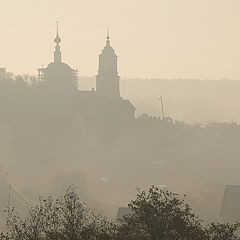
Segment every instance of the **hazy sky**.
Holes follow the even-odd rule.
[[[10,71],[17,73],[36,73],[36,69],[42,64],[46,66],[53,58],[55,30],[55,21],[60,21],[60,35],[63,40],[62,44],[63,60],[74,68],[78,68],[81,75],[94,76],[97,72],[98,56],[105,43],[106,27],[110,27],[112,45],[119,56],[119,72],[122,77],[195,78],[233,78],[240,79],[240,0],[234,0],[60,0],[7,0],[2,0],[0,12],[0,66],[5,66]]]

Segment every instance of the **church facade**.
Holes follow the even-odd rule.
[[[99,62],[98,73],[96,77],[96,87],[91,89],[90,91],[82,90],[78,88],[78,71],[73,69],[67,64],[62,61],[60,45],[61,41],[57,27],[57,34],[54,40],[55,44],[56,44],[54,54],[54,61],[45,68],[38,69],[38,80],[44,84],[47,88],[56,89],[61,89],[65,92],[69,91],[69,94],[74,91],[74,95],[77,95],[79,105],[81,109],[85,109],[82,112],[88,116],[95,117],[100,117],[100,115],[106,117],[120,119],[134,119],[136,110],[130,101],[122,98],[120,94],[120,78],[118,74],[118,69],[117,65],[118,57],[115,52],[110,43],[110,39],[109,32],[107,35],[106,44],[99,56]]]

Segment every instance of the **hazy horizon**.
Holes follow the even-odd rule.
[[[132,0],[112,1],[108,0],[96,1],[82,1],[72,0],[61,2],[55,0],[49,1],[44,0],[40,1],[22,0],[24,1],[5,1],[1,3],[0,51],[1,55],[0,66],[7,67],[8,71],[20,74],[24,73],[37,74],[37,67],[45,66],[52,61],[53,57],[56,21],[60,21],[60,35],[62,39],[62,45],[63,61],[67,63],[74,68],[78,68],[81,76],[94,76],[97,72],[98,56],[105,44],[106,28],[110,27],[111,42],[119,58],[119,73],[122,77],[159,78],[185,78],[218,79],[227,78],[240,79],[239,61],[240,57],[240,34],[239,27],[240,17],[238,13],[240,2],[236,0],[216,0],[206,1],[170,0],[166,1],[160,0],[140,1]]]

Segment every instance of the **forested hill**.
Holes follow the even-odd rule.
[[[161,114],[158,98],[163,95],[163,97],[166,114],[176,119],[188,122],[200,122],[219,121],[223,122],[228,121],[240,121],[240,113],[239,109],[240,99],[240,81],[234,80],[220,80],[174,79],[133,79],[121,78],[121,93],[124,98],[131,100],[137,109],[137,114],[146,113],[150,115],[157,115]],[[86,78],[82,77],[79,84],[81,88],[88,88],[96,86],[94,78]]]
[[[121,78],[120,86],[121,90],[121,94],[123,98],[128,99],[134,104],[137,110],[137,116],[146,113],[151,116],[157,116],[161,115],[161,111],[159,97],[163,96],[164,107],[166,114],[174,119],[191,123],[200,122],[204,123],[211,122],[240,122],[240,113],[239,109],[240,97],[240,80],[229,80],[231,79],[217,80],[177,79],[135,79]],[[83,90],[95,88],[95,77],[80,77],[79,82],[79,88]],[[9,87],[10,83],[5,81],[0,83],[1,88],[0,91],[1,95],[6,95],[6,87]],[[23,77],[29,82],[33,77],[27,75]],[[22,77],[18,77],[18,82],[23,80]]]

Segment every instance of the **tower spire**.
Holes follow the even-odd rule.
[[[57,28],[56,39],[55,37],[54,41],[58,46],[61,42],[61,38],[59,36],[59,29],[58,24],[59,24],[57,20],[56,25],[57,23]]]
[[[60,45],[59,45],[61,42],[61,38],[59,36],[59,30],[58,21],[56,22],[57,26],[57,30],[56,37],[54,40],[55,44],[56,43],[54,55],[54,62],[61,62],[61,56]]]
[[[57,20],[56,24],[57,28],[57,37],[58,35],[58,28],[59,22]]]
[[[109,30],[109,26],[107,29],[107,39],[106,37],[107,41],[106,39],[106,45],[109,46],[110,46],[110,39]]]

